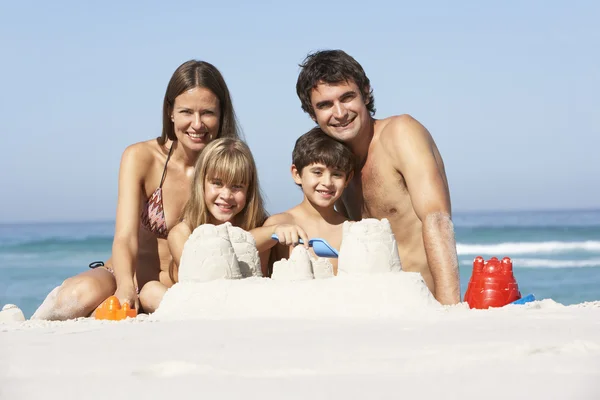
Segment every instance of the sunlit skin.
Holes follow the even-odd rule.
[[[225,184],[222,179],[216,178],[206,178],[204,185],[204,200],[210,215],[209,219],[209,223],[217,225],[227,222],[233,222],[234,218],[243,210],[246,204],[248,186],[240,183],[236,184]]]
[[[178,140],[188,151],[197,153],[201,152],[208,143],[216,138],[218,134],[220,117],[220,111],[218,98],[209,89],[197,87],[180,94],[175,100],[171,117],[172,122],[173,120],[175,134]]]
[[[321,82],[311,91],[311,103],[314,112],[313,119],[326,134],[346,144],[357,157],[359,168],[335,207],[352,220],[367,218],[388,219],[394,232],[403,270],[421,273],[425,282],[438,301],[444,304],[454,304],[460,301],[460,290],[458,278],[458,266],[453,228],[450,218],[451,210],[449,191],[443,161],[435,143],[426,128],[409,115],[400,115],[378,120],[372,118],[367,108],[367,104],[357,85],[352,80],[331,84]],[[363,92],[369,93],[368,86]]]
[[[371,118],[358,87],[353,81],[336,84],[321,83],[312,91],[311,100],[315,114],[313,118],[325,133],[334,138],[349,145],[363,138],[360,134],[363,127],[370,124]]]
[[[335,201],[340,197],[347,184],[347,175],[342,171],[328,167],[320,163],[314,163],[303,168],[301,175],[294,164],[292,167],[292,175],[295,183],[301,186],[306,199],[313,207],[325,209],[331,208],[335,205]]]

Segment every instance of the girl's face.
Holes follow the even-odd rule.
[[[227,185],[220,179],[215,177],[211,178],[207,177],[204,183],[204,200],[210,215],[209,222],[215,225],[218,225],[227,222],[233,223],[234,217],[242,211],[246,205],[248,186],[243,184],[235,184]]]
[[[173,120],[175,134],[179,143],[185,147],[193,151],[201,152],[208,143],[217,137],[219,129],[220,114],[219,101],[212,91],[205,88],[196,87],[181,94],[175,98],[171,119]]]

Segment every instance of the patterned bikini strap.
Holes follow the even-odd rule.
[[[167,170],[167,165],[168,163],[173,150],[173,144],[172,144],[169,150],[168,154],[164,167],[162,177],[160,183],[159,188],[162,188],[163,183],[165,179]]]

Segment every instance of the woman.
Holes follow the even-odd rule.
[[[238,129],[229,91],[221,74],[214,66],[206,62],[192,60],[184,63],[175,71],[168,84],[163,105],[163,125],[161,137],[129,146],[123,153],[120,168],[116,224],[111,257],[106,263],[91,263],[92,269],[70,278],[52,291],[34,314],[31,319],[63,320],[89,316],[101,302],[114,293],[122,303],[126,302],[138,308],[138,292],[147,282],[158,281],[169,288],[173,283],[169,276],[169,265],[172,260],[166,240],[169,229],[178,223],[184,206],[189,198],[195,163],[205,146],[213,140],[222,137],[239,138]]]

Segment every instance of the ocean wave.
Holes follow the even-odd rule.
[[[513,258],[512,261],[514,267],[533,268],[575,268],[596,267],[600,267],[600,258],[581,260],[562,260],[550,259],[528,258]],[[464,260],[459,263],[465,266],[472,266],[472,260]]]
[[[457,243],[457,249],[458,255],[495,255],[499,254],[511,256],[515,254],[560,253],[575,251],[583,251],[587,252],[600,253],[600,241],[563,242],[559,241],[548,241],[546,242],[509,242],[494,244],[465,244]]]
[[[111,249],[113,237],[109,236],[90,236],[88,237],[75,239],[73,238],[54,238],[27,240],[14,243],[8,243],[0,244],[0,253],[42,253],[54,251],[75,251],[101,249],[106,248]]]

